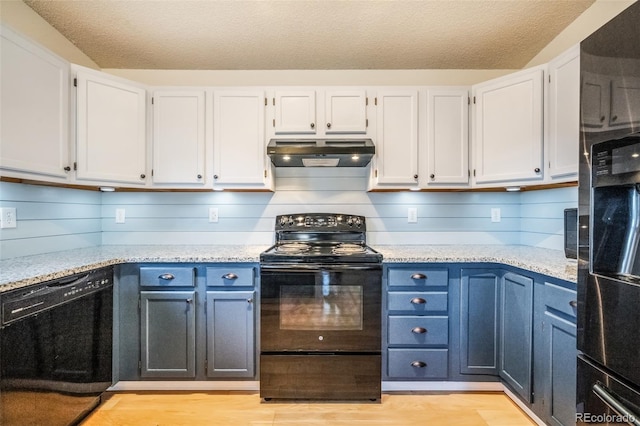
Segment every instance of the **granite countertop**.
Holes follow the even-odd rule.
[[[0,292],[66,276],[106,266],[124,263],[207,263],[230,262],[259,262],[259,254],[269,246],[208,245],[114,245],[71,250],[9,259],[0,261]],[[383,254],[385,263],[437,262],[456,263],[485,262],[506,264],[572,282],[576,282],[577,264],[575,260],[565,259],[563,251],[522,246],[480,245],[381,245],[373,247]]]

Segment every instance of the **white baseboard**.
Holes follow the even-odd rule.
[[[259,381],[119,381],[108,389],[108,391],[213,391],[217,390],[224,391],[259,391]]]
[[[453,392],[458,391],[503,391],[504,387],[500,382],[464,382],[442,381],[426,381],[422,382],[416,381],[382,381],[382,392],[407,391],[449,391]]]
[[[546,426],[546,423],[539,418],[528,406],[524,403],[509,389],[503,385],[505,394],[534,421],[534,422],[540,426]]]

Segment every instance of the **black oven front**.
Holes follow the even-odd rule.
[[[380,263],[343,265],[333,264],[261,265],[261,335],[260,392],[262,398],[343,399],[362,399],[379,400],[381,389],[381,295],[382,268]]]

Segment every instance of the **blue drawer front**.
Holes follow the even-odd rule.
[[[144,287],[195,287],[195,273],[196,269],[193,267],[140,267],[140,285]]]
[[[391,315],[388,320],[388,341],[389,345],[448,345],[448,316],[433,317],[413,316],[401,316]]]
[[[246,266],[231,265],[227,266],[206,267],[207,280],[207,286],[222,287],[237,287],[243,286],[254,287],[255,272],[255,266]]]
[[[572,317],[576,318],[577,298],[576,291],[551,283],[545,281],[544,288],[544,295],[545,305],[560,312]]]
[[[417,313],[442,312],[446,312],[448,307],[448,294],[445,292],[402,292],[390,291],[388,294],[388,311],[411,311]]]
[[[448,286],[448,269],[434,269],[412,268],[402,268],[390,267],[388,270],[388,285],[393,287],[396,286],[420,287],[431,286]]]
[[[448,376],[448,349],[388,349],[388,376],[395,378],[439,379],[446,379]]]

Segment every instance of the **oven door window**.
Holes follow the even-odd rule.
[[[341,286],[329,284],[329,277],[322,274],[323,282],[319,285],[281,285],[280,290],[280,329],[285,330],[363,330],[363,301],[362,286],[351,285]]]

